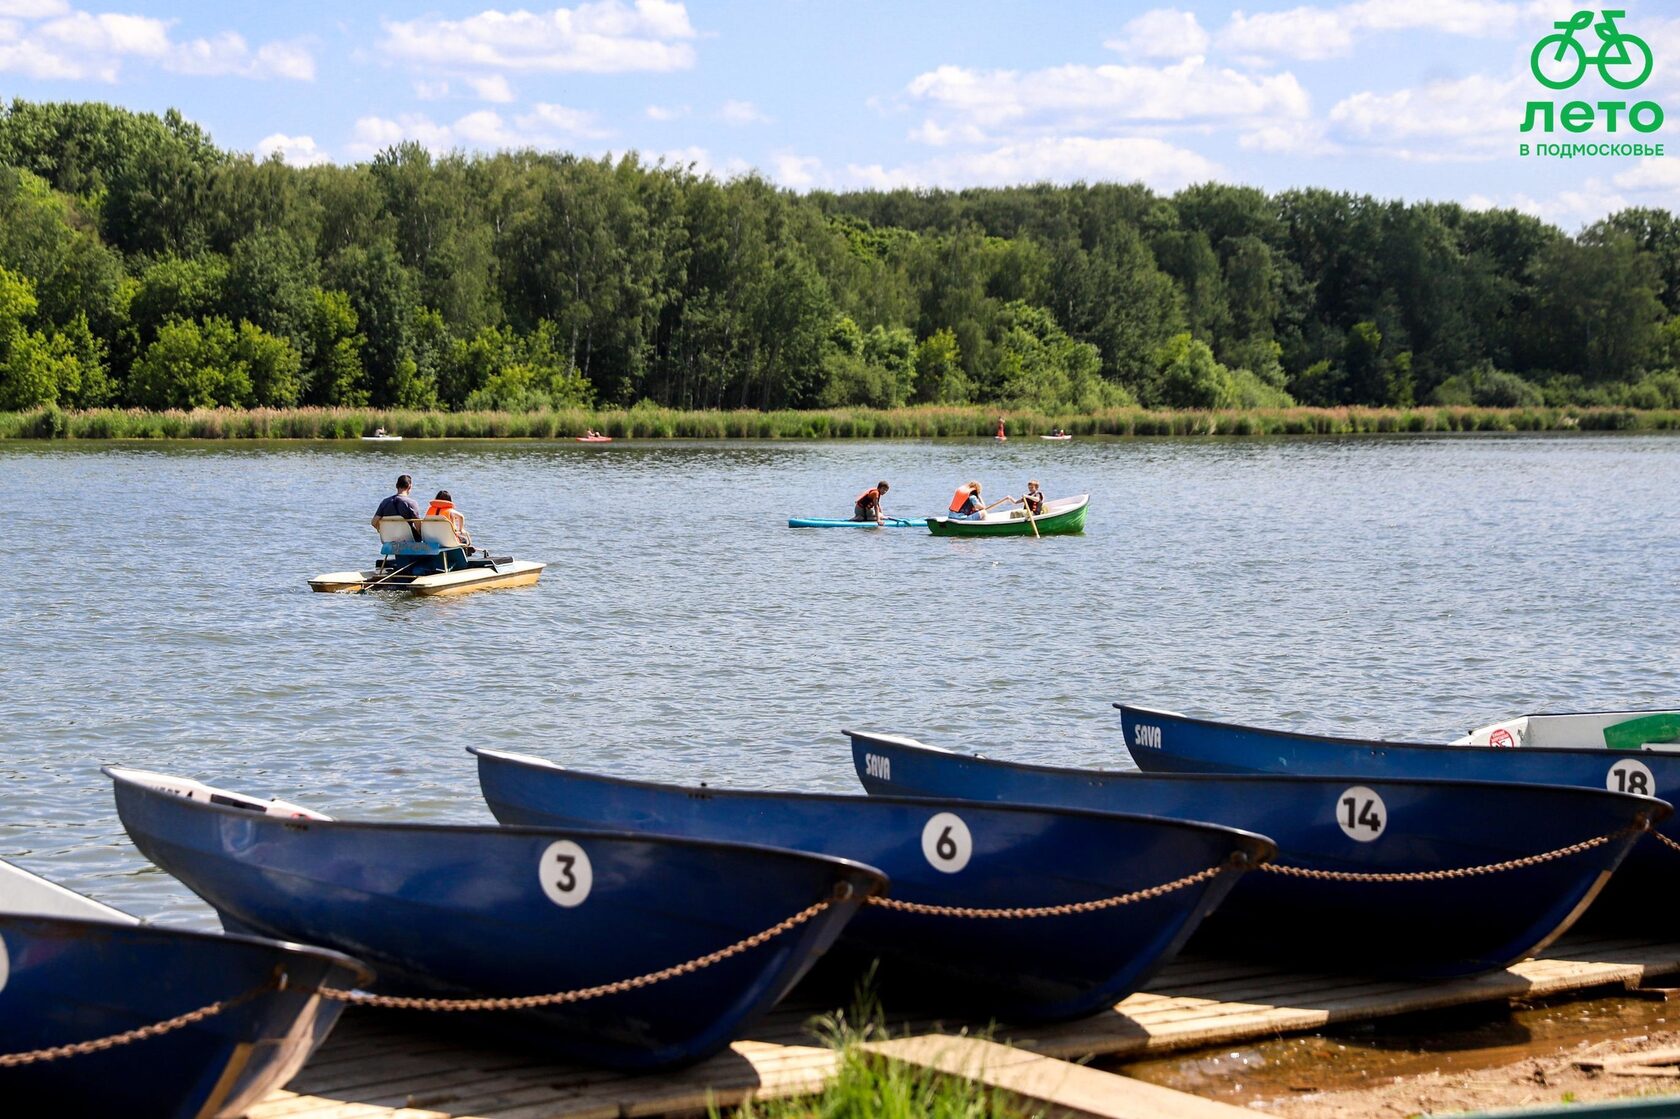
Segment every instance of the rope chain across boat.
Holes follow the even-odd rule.
[[[25,1066],[96,1053],[163,1035],[208,1019],[271,990],[282,989],[283,984],[267,983],[234,998],[218,1001],[172,1018],[97,1039],[25,1052],[0,1054],[0,1069]]]
[[[1395,883],[1427,882],[1470,878],[1536,866],[1584,852],[1602,846],[1631,834],[1639,834],[1650,830],[1650,821],[1642,820],[1611,833],[1542,853],[1489,864],[1440,870],[1407,872],[1364,872],[1336,871],[1271,863],[1260,865],[1261,870],[1293,877],[1344,882]]]
[[[987,919],[1035,918],[1090,913],[1153,899],[1208,880],[1240,864],[1237,859],[1203,869],[1170,882],[1121,895],[1091,901],[1029,908],[979,908],[933,905],[877,896],[867,899],[867,904],[891,910],[929,916]]]
[[[1658,831],[1653,831],[1652,834],[1663,844],[1672,850],[1680,853],[1680,843]]]
[[[771,926],[721,949],[676,965],[627,979],[591,987],[540,995],[462,999],[378,995],[367,992],[323,987],[317,990],[323,997],[353,1005],[395,1009],[449,1012],[495,1011],[531,1009],[580,1002],[648,987],[667,980],[696,972],[757,947],[809,921],[843,898],[837,897],[822,900]]]

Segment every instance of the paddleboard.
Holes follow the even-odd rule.
[[[874,528],[878,527],[893,528],[926,528],[927,522],[925,518],[886,518],[880,526],[873,520],[857,521],[846,519],[789,517],[787,525],[791,528]]]

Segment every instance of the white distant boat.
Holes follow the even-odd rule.
[[[378,428],[372,435],[363,435],[360,441],[369,442],[401,442],[403,437],[399,435],[389,434],[382,428]]]

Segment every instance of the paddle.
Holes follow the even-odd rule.
[[[1024,496],[1023,501],[1023,507],[1030,525],[1032,529],[1035,539],[1042,539],[1036,524],[1036,517],[1031,504]]]
[[[416,560],[402,566],[371,582],[366,584],[357,590],[356,594],[363,594],[373,587],[378,585],[400,573],[407,570],[419,561]]]

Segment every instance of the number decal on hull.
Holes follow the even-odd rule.
[[[957,873],[967,866],[973,852],[973,840],[967,825],[955,813],[943,812],[932,816],[924,827],[922,835],[922,847],[926,860],[936,869],[945,873]]]
[[[1607,774],[1606,787],[1609,791],[1647,796],[1653,796],[1655,786],[1653,774],[1644,763],[1633,759],[1624,759],[1618,761],[1611,766]]]
[[[539,880],[546,896],[557,905],[567,908],[579,906],[588,896],[592,887],[593,875],[590,860],[581,846],[571,840],[560,840],[552,843],[545,849],[539,863]]]
[[[890,781],[890,757],[866,753],[865,758],[865,775],[884,781]]]
[[[1381,836],[1386,828],[1387,816],[1386,806],[1379,794],[1367,787],[1357,786],[1345,790],[1337,800],[1335,814],[1338,825],[1347,836],[1359,842],[1370,842]]]

